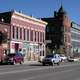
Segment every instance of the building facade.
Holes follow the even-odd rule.
[[[67,15],[66,11],[64,10],[62,4],[58,11],[54,11],[54,17],[44,18],[41,19],[45,21],[48,23],[46,29],[46,40],[50,40],[50,42],[48,43],[46,43],[47,51],[47,53],[57,52],[58,53],[63,53],[68,56],[71,52],[71,22],[68,16]]]
[[[72,48],[71,47],[72,56],[77,56],[75,57],[80,56],[80,25],[79,25],[74,22],[72,22],[71,25],[71,36]]]
[[[23,55],[25,55],[25,59],[28,60],[38,60],[39,56],[42,56],[40,55],[44,56],[45,54],[45,42],[44,44],[45,38],[45,28],[47,24],[47,23],[41,20],[31,17],[15,11],[12,11],[8,12],[0,13],[0,20],[4,23],[9,24],[9,31],[6,27],[6,29],[8,32],[9,38],[7,39],[8,41],[7,40],[8,44],[7,53],[14,54],[12,53],[16,53],[20,48],[22,51]],[[1,25],[0,27],[1,29]]]

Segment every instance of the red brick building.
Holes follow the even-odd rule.
[[[0,28],[2,29],[1,31],[3,31],[3,28],[4,28],[5,32],[6,30],[8,35],[7,42],[8,46],[7,47],[7,55],[8,53],[12,54],[15,53],[20,49],[22,49],[22,53],[25,55],[25,59],[30,60],[38,60],[38,57],[41,55],[45,55],[45,43],[44,45],[45,37],[45,28],[47,24],[47,23],[41,20],[31,17],[15,11],[12,11],[8,12],[0,13],[0,20],[3,22],[0,24]],[[6,26],[4,27],[1,26]]]
[[[46,45],[48,52],[46,53],[52,53],[52,51],[57,51],[59,53],[63,53],[67,55],[69,55],[71,50],[71,29],[70,31],[71,27],[71,23],[69,18],[68,17],[66,12],[63,8],[63,6],[61,6],[58,11],[54,11],[54,17],[44,18],[41,19],[45,21],[48,23],[46,29],[46,40],[50,40],[51,42],[50,44],[50,42],[46,44]]]

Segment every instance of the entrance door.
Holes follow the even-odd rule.
[[[15,43],[15,51],[17,52],[19,49],[19,44],[17,43]]]

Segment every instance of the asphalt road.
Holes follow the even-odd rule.
[[[10,65],[0,66],[0,80],[80,80],[80,63],[69,63],[65,64],[61,64],[60,66],[54,65],[56,66],[43,66],[39,64],[34,64],[28,65],[24,64],[26,65]]]

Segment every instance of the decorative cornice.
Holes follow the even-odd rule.
[[[12,16],[13,18],[17,18],[18,20],[18,18],[22,20],[31,22],[32,24],[34,22],[39,24],[46,25],[47,25],[47,22],[34,18],[23,14],[18,12],[14,11]]]

